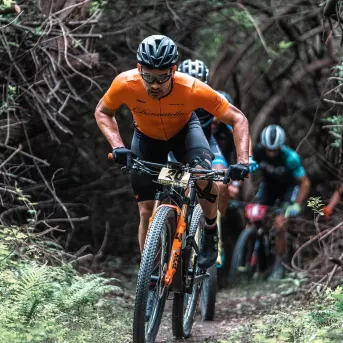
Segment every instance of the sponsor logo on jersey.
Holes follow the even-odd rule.
[[[177,117],[185,115],[186,113],[181,111],[165,113],[159,113],[149,112],[151,111],[138,107],[133,108],[133,110],[134,114],[138,114],[150,116],[154,116],[169,117]]]
[[[264,171],[270,175],[281,176],[287,174],[287,169],[285,166],[275,165],[270,164],[264,161],[259,164],[261,169],[266,170]]]

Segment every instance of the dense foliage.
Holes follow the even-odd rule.
[[[33,234],[30,227],[2,227],[0,229],[0,342],[23,343],[51,343],[122,342],[126,341],[129,324],[128,313],[124,308],[126,304],[119,287],[115,285],[117,279],[103,278],[97,274],[87,275],[79,275],[70,264],[54,265],[48,265],[44,257],[47,253],[58,255],[57,251],[62,249],[57,243]]]

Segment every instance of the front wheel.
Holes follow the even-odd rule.
[[[194,284],[191,294],[179,293],[174,293],[173,305],[172,314],[172,325],[173,335],[177,338],[187,338],[190,336],[194,321],[196,311],[200,296],[202,284],[201,282]],[[189,231],[189,235],[196,236],[198,230],[198,237],[202,237],[202,231],[204,224],[204,217],[200,205],[197,205],[194,210]],[[192,269],[193,265],[193,259],[191,256],[189,265],[189,269]]]
[[[134,309],[133,326],[133,343],[154,343],[157,335],[168,293],[168,289],[164,286],[162,281],[170,255],[172,237],[172,233],[175,232],[176,224],[176,215],[175,210],[167,206],[162,205],[158,209],[155,215],[148,232],[141,262],[139,270],[136,291],[136,297]],[[147,306],[149,306],[148,314],[147,318]]]
[[[231,287],[233,285],[237,282],[238,275],[240,270],[243,269],[249,277],[250,271],[250,264],[253,253],[254,246],[256,239],[256,231],[255,227],[246,227],[241,233],[235,245],[232,257],[228,280]]]

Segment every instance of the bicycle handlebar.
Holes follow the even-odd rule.
[[[228,206],[232,208],[242,208],[249,204],[254,204],[254,202],[248,202],[236,200],[230,200]],[[270,212],[270,211],[275,212],[280,211],[284,211],[284,209],[280,207],[274,206],[270,206],[262,204],[260,204],[267,207],[267,211]]]
[[[185,166],[181,163],[177,163],[177,165],[181,170],[186,171],[192,174],[211,174],[214,176],[225,176],[226,172],[225,170],[202,169],[191,168]],[[136,165],[136,166],[143,165],[147,167],[159,169],[161,169],[164,167],[170,166],[174,164],[175,166],[175,162],[168,162],[164,164],[163,164],[152,162],[142,160],[137,157],[132,157],[133,166]],[[113,154],[109,152],[108,157],[109,160],[114,160]]]

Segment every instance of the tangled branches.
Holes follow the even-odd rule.
[[[51,8],[63,7],[56,11],[44,12],[44,8],[30,7],[25,8],[25,3],[29,6],[29,1],[24,1],[22,7],[25,13],[13,23],[11,18],[0,18],[1,24],[11,24],[0,31],[2,62],[0,77],[1,90],[4,95],[4,100],[1,110],[2,116],[7,116],[7,131],[1,126],[0,136],[5,144],[18,141],[18,137],[15,132],[11,132],[11,126],[20,121],[26,121],[27,126],[35,125],[41,126],[48,130],[52,139],[59,141],[56,130],[71,134],[66,124],[70,121],[65,111],[72,100],[85,103],[82,96],[75,87],[81,80],[89,82],[90,86],[100,87],[92,78],[82,71],[89,70],[98,64],[98,54],[92,52],[92,41],[96,38],[101,38],[101,35],[91,33],[92,27],[99,17],[100,10],[95,11],[93,15],[85,19],[89,0],[81,2],[75,1],[71,6],[69,1],[61,1],[57,2],[46,1],[45,5],[50,2]],[[82,20],[73,20],[74,15]],[[77,10],[77,15],[73,14]]]
[[[343,266],[343,233],[342,231],[343,223],[340,219],[338,224],[332,227],[325,223],[319,223],[320,214],[315,218],[315,224],[317,231],[314,235],[308,224],[301,227],[298,233],[301,237],[302,242],[293,256],[292,261],[292,266],[296,272],[304,272],[309,276],[312,281],[312,285],[309,290],[310,292],[314,290],[319,291],[325,291],[327,287],[334,287],[343,283],[343,272],[341,267]]]
[[[64,204],[55,192],[55,184],[67,181],[57,178],[58,171],[53,173],[49,182],[43,170],[50,165],[46,160],[37,157],[32,146],[34,138],[40,134],[48,132],[51,140],[61,143],[60,134],[73,135],[68,125],[73,118],[69,116],[71,106],[77,111],[77,103],[86,103],[84,96],[84,89],[101,88],[91,75],[91,71],[99,62],[99,56],[94,50],[94,40],[102,36],[92,32],[101,15],[101,8],[96,8],[88,15],[89,0],[78,1],[62,0],[55,1],[51,0],[37,1],[25,0],[7,8],[1,8],[0,25],[0,53],[1,57],[0,82],[0,89],[2,96],[2,102],[0,106],[0,190],[1,212],[0,219],[3,224],[8,224],[13,222],[24,223],[28,221],[34,226],[44,224],[50,230],[54,229],[49,223],[67,221],[72,229],[68,237],[67,247],[75,228],[74,222],[87,220],[88,217],[74,218],[69,209],[81,205],[72,203]],[[32,195],[39,201],[31,200]]]

